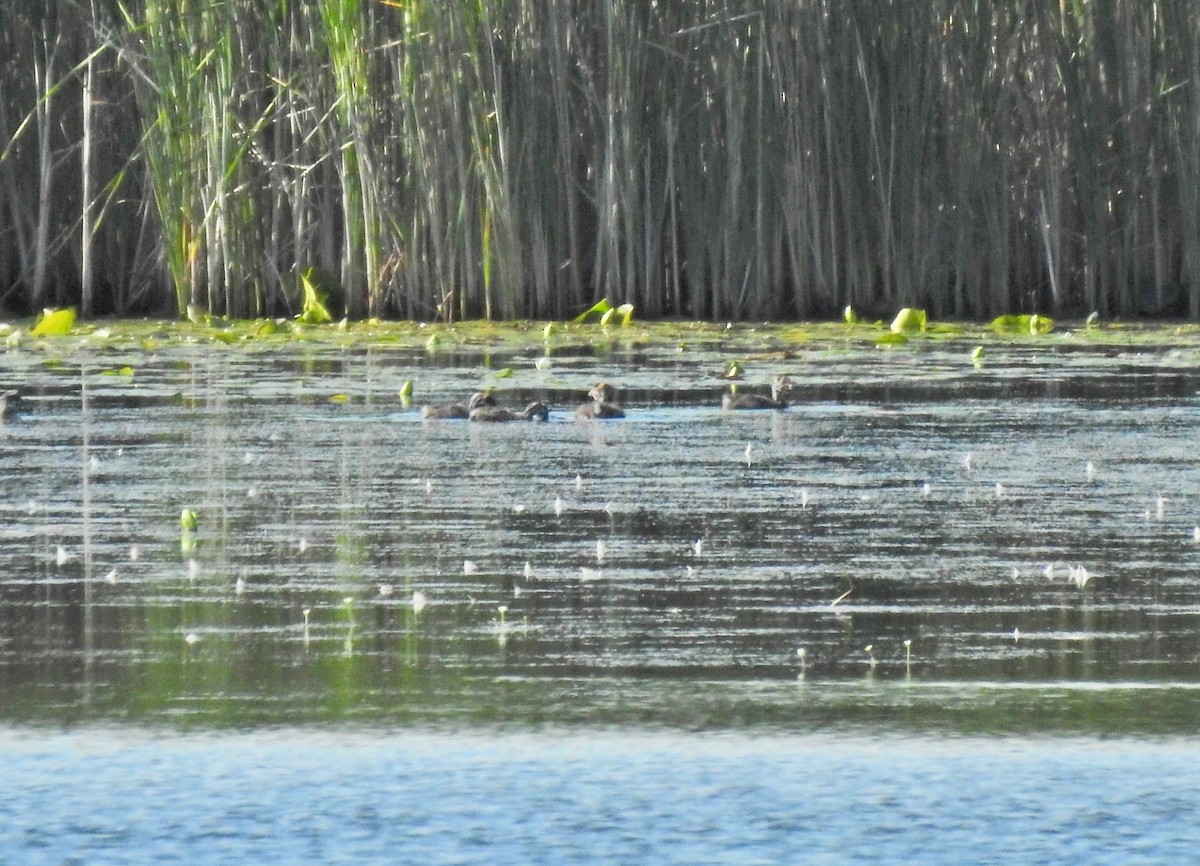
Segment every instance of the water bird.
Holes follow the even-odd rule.
[[[5,421],[15,416],[20,409],[21,401],[21,395],[19,391],[15,389],[7,389],[0,392],[0,421]]]
[[[491,423],[524,420],[535,420],[544,422],[549,420],[549,411],[547,406],[540,402],[530,402],[521,413],[498,406],[479,406],[471,410],[469,414],[469,420],[473,422],[486,422]]]
[[[482,392],[476,392],[470,396],[466,404],[449,402],[428,404],[422,407],[421,414],[423,419],[441,420],[456,419],[468,419],[474,409],[484,406],[495,406],[494,398],[490,394]]]
[[[588,395],[591,401],[580,406],[576,409],[575,416],[579,419],[606,419],[625,418],[625,412],[615,401],[616,388],[607,382],[600,382],[588,391]]]
[[[737,394],[730,392],[725,393],[722,398],[722,408],[726,410],[757,410],[766,409],[781,410],[787,408],[787,404],[784,399],[784,395],[793,388],[793,384],[786,375],[780,375],[775,378],[771,386],[771,397],[755,394]]]

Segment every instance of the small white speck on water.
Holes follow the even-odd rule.
[[[111,585],[115,585],[117,583],[118,575],[117,569],[113,567],[105,576],[105,581]]]
[[[556,517],[561,517],[565,508],[565,503],[561,496],[555,498],[554,509]]]
[[[463,567],[463,574],[467,576],[477,573],[478,567],[474,561],[470,560],[464,560]]]
[[[752,465],[752,459],[753,445],[752,443],[748,443],[745,448],[744,455],[744,460],[748,468]]]
[[[1088,461],[1085,468],[1085,475],[1088,482],[1090,483],[1094,481],[1096,472],[1095,467],[1092,461]]]
[[[606,561],[608,550],[606,542],[602,539],[596,541],[596,559],[598,564],[603,565]]]
[[[419,614],[424,610],[428,603],[428,601],[425,593],[417,589],[412,595],[411,604],[413,610],[415,614]]]

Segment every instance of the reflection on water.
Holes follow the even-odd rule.
[[[230,347],[176,346],[152,356],[86,353],[60,364],[24,362],[25,415],[0,427],[0,709],[7,719],[175,719],[205,723],[315,720],[645,722],[701,727],[876,720],[941,727],[1191,730],[1199,700],[1200,613],[1195,577],[1200,563],[1199,373],[1175,356],[1012,347],[973,369],[962,347],[810,354],[752,364],[749,389],[784,371],[800,386],[796,405],[785,413],[721,413],[723,358],[644,349],[619,355],[568,354],[543,371],[523,357],[460,356],[452,367],[400,350],[301,347],[260,353]],[[395,396],[410,377],[420,398],[459,398],[490,384],[506,406],[541,398],[559,411],[548,425],[424,422]],[[600,377],[622,383],[626,421],[576,423],[569,413]],[[200,515],[195,536],[180,533],[183,508]]]

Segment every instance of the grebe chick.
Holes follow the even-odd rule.
[[[6,420],[15,416],[19,410],[21,402],[21,395],[19,391],[14,389],[0,391],[0,421]]]
[[[472,410],[482,406],[494,406],[495,402],[491,395],[483,392],[477,392],[471,395],[466,404],[456,403],[434,403],[423,406],[421,412],[422,418],[438,420],[451,419],[468,419]]]
[[[781,410],[787,408],[787,404],[783,398],[783,394],[792,389],[793,385],[786,375],[779,375],[772,383],[770,397],[754,394],[742,394],[724,393],[722,400],[722,408],[726,410],[737,410],[768,409]]]
[[[489,405],[484,405],[472,409],[469,415],[469,419],[474,422],[502,422],[526,420],[549,421],[549,411],[545,404],[540,402],[532,402],[521,412],[515,412],[506,408]]]
[[[625,418],[625,413],[619,405],[613,402],[616,390],[612,385],[606,382],[600,382],[587,393],[592,401],[578,407],[575,414],[578,419],[592,419]]]

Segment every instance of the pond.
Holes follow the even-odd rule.
[[[832,776],[909,773],[949,798],[956,772],[1030,771],[1052,751],[1068,766],[1116,746],[1112,777],[1152,759],[1175,769],[1187,791],[1200,792],[1200,775],[1180,769],[1200,710],[1200,459],[1200,348],[1189,342],[1090,341],[1072,333],[989,343],[982,363],[971,363],[972,341],[928,339],[894,347],[828,339],[791,345],[747,330],[682,340],[562,341],[544,358],[541,345],[339,342],[52,341],[7,352],[1,386],[23,388],[21,412],[0,426],[0,719],[7,727],[0,755],[35,779],[74,749],[83,768],[74,795],[154,756],[167,779],[228,749],[255,756],[248,767],[194,782],[199,793],[268,775],[366,773],[429,753],[429,772],[486,776],[494,792],[546,775],[546,761],[596,779],[594,796],[635,789],[605,820],[619,823],[685,763],[703,796],[666,822],[723,822],[757,797],[818,798],[811,781],[763,780],[777,759],[791,774],[816,759]],[[419,404],[484,389],[511,408],[539,399],[552,407],[551,421],[491,425],[420,419]],[[795,384],[787,411],[722,412],[728,362],[742,361],[739,391],[761,392],[781,372]],[[626,419],[578,422],[571,413],[598,379],[617,384]],[[677,843],[678,826],[636,844],[617,835],[604,859],[651,858]],[[774,862],[796,814],[754,813],[778,830],[744,862]],[[836,786],[816,815],[833,836],[853,831],[830,817],[862,804]],[[128,817],[90,840],[106,846],[146,841]],[[519,801],[534,812],[558,801],[570,772]],[[877,829],[907,823],[905,795],[893,792]],[[443,852],[445,862],[482,862],[487,846]],[[1044,802],[1095,788],[1044,786]],[[474,763],[486,740],[504,766]],[[410,767],[400,774],[419,789],[430,781]],[[570,851],[546,849],[544,863],[573,859]],[[1149,758],[1132,738],[1160,737]],[[605,768],[600,754],[619,755],[626,768]],[[180,529],[184,510],[196,513],[195,531]],[[452,820],[429,812],[425,832]],[[355,783],[336,807],[354,809]],[[414,406],[397,397],[411,379]],[[706,862],[679,849],[676,862]]]

